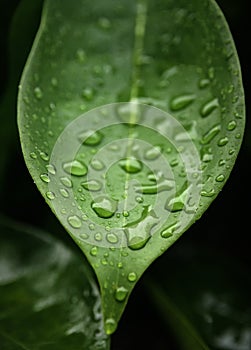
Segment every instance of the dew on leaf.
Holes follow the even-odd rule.
[[[142,163],[140,161],[133,157],[130,157],[120,160],[119,164],[122,169],[128,173],[137,173],[141,171],[142,169]]]
[[[82,132],[78,137],[79,141],[85,145],[91,146],[95,146],[99,144],[102,141],[103,137],[102,133],[98,132],[100,131],[89,130],[88,131]]]
[[[227,128],[227,130],[231,131],[235,129],[237,125],[236,121],[233,120],[229,122]]]
[[[35,87],[34,89],[34,93],[35,97],[39,100],[41,100],[43,96],[43,93],[40,87]]]
[[[133,282],[135,282],[137,279],[137,274],[134,272],[130,272],[127,277],[128,281]]]
[[[219,144],[217,145],[221,147],[224,146],[228,143],[229,140],[228,137],[224,137],[220,139],[217,144]]]
[[[221,174],[217,176],[216,179],[217,182],[223,182],[225,180],[225,176],[222,174]]]
[[[188,94],[186,95],[181,95],[176,97],[171,100],[170,105],[170,109],[173,111],[178,111],[183,109],[187,107],[195,100],[196,96],[193,94]]]
[[[105,320],[105,331],[107,335],[110,335],[115,332],[115,331],[117,327],[117,323],[114,318],[109,318]]]
[[[105,166],[102,161],[101,161],[97,159],[93,159],[90,164],[93,169],[98,171],[103,170]]]
[[[71,215],[73,216],[69,216],[67,220],[68,220],[69,224],[74,228],[80,228],[82,225],[81,219],[76,215]]]
[[[53,175],[57,174],[56,173],[56,169],[54,165],[49,164],[47,165],[46,166],[46,167],[49,173]]]
[[[95,246],[93,246],[90,251],[90,253],[92,256],[96,256],[98,252],[98,248]]]
[[[33,159],[37,159],[37,156],[35,152],[31,152],[30,155],[31,158]]]
[[[72,188],[73,185],[71,180],[67,177],[61,177],[60,180],[63,185],[68,188]]]
[[[112,217],[117,209],[117,201],[114,200],[104,195],[105,196],[100,196],[98,197],[93,201],[91,206],[94,211],[99,217],[104,218],[108,218]]]
[[[120,302],[124,301],[126,298],[128,294],[128,289],[124,288],[126,287],[121,286],[117,288],[115,292],[115,299]]]
[[[118,242],[118,238],[117,235],[116,235],[113,233],[108,233],[106,236],[107,241],[110,243],[114,244]]]
[[[219,103],[217,98],[216,98],[212,99],[212,100],[208,102],[203,105],[200,112],[202,117],[204,118],[209,116],[218,106],[219,108]]]
[[[158,158],[161,154],[161,150],[162,151],[160,146],[156,146],[154,147],[153,147],[149,149],[145,152],[145,156],[144,154],[146,160],[154,160]]]
[[[59,191],[61,195],[65,198],[68,198],[69,196],[69,192],[65,189],[63,188],[62,187]]]
[[[69,174],[76,176],[82,176],[86,175],[87,172],[87,168],[85,164],[84,163],[77,160],[72,160],[74,161],[67,162],[63,164],[63,169]]]
[[[56,199],[55,198],[55,194],[53,192],[49,191],[47,192],[46,193],[46,197],[50,200]]]
[[[201,144],[205,145],[211,142],[215,136],[219,133],[221,129],[221,125],[219,124],[216,125],[211,128],[203,135],[201,140]]]
[[[102,184],[98,181],[96,180],[88,180],[86,181],[81,183],[81,186],[85,189],[89,191],[98,191],[102,188]]]
[[[44,173],[40,175],[41,180],[46,183],[49,183],[50,181],[50,179],[47,173]]]

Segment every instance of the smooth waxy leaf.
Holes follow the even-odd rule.
[[[34,180],[45,199],[61,222],[85,254],[96,272],[102,292],[102,303],[106,332],[113,333],[135,283],[152,261],[160,255],[186,231],[191,224],[200,217],[222,188],[229,175],[235,161],[241,142],[244,126],[244,100],[240,69],[236,52],[229,30],[221,13],[214,1],[157,0],[117,1],[70,2],[65,1],[45,1],[41,25],[21,81],[18,105],[18,122],[25,161]]]
[[[109,349],[109,342],[103,331],[102,318],[100,304],[100,297],[92,275],[82,258],[46,234],[42,233],[35,233],[31,230],[19,229],[15,227],[1,223],[0,250],[0,340],[1,348],[6,350],[13,349],[42,349],[46,350],[53,349]]]

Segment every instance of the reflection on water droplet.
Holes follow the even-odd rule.
[[[221,138],[218,142],[218,146],[223,147],[221,146],[225,146],[228,142],[229,141],[227,137],[225,137]]]
[[[35,87],[34,90],[35,97],[39,100],[42,99],[43,95],[43,93],[40,87]]]
[[[110,335],[115,332],[115,331],[117,327],[117,323],[113,318],[109,318],[105,320],[105,331],[107,335]]]
[[[181,224],[175,223],[166,228],[161,231],[161,237],[166,239],[172,237],[175,231],[180,225]]]
[[[92,159],[91,163],[90,164],[93,169],[98,171],[103,170],[105,166],[103,165],[105,164],[101,163],[103,162],[97,159]]]
[[[48,183],[50,182],[50,178],[49,178],[48,174],[44,173],[45,174],[41,174],[40,177],[43,182]]]
[[[50,164],[46,165],[46,167],[49,173],[53,175],[57,174],[56,173],[56,170],[54,166]]]
[[[147,150],[145,154],[145,159],[150,160],[154,160],[158,158],[161,154],[162,149],[161,148],[160,146],[157,146],[153,147]]]
[[[89,191],[98,191],[102,188],[102,184],[99,181],[95,180],[87,180],[86,182],[82,182],[81,185],[83,188]]]
[[[78,176],[82,176],[86,175],[87,171],[87,168],[85,164],[84,163],[77,160],[72,160],[74,161],[67,162],[63,164],[63,169],[68,173],[72,175]]]
[[[137,173],[141,171],[142,169],[142,163],[140,161],[133,157],[128,157],[128,158],[120,160],[119,164],[122,169],[128,173]]]
[[[68,220],[69,224],[74,228],[80,228],[82,226],[81,219],[76,215],[71,215],[73,216],[69,216],[67,220]]]
[[[195,100],[196,96],[193,94],[186,94],[188,95],[183,95],[173,98],[170,104],[170,109],[173,111],[177,111],[183,109],[187,107]]]
[[[210,115],[215,109],[219,107],[219,103],[217,98],[216,98],[212,100],[203,105],[203,106],[200,112],[202,117],[204,118]]]
[[[206,144],[210,143],[215,136],[219,133],[221,129],[221,126],[222,125],[218,124],[214,126],[208,131],[204,134],[201,140],[201,144],[205,145]]]
[[[60,180],[63,185],[68,188],[72,188],[73,185],[71,180],[69,178],[65,177],[61,177]]]
[[[118,237],[113,233],[108,233],[106,236],[107,241],[110,243],[114,244],[118,242]]]
[[[98,145],[102,140],[103,139],[103,135],[98,131],[90,130],[83,132],[78,136],[79,141],[85,145],[92,146]]]
[[[235,129],[237,125],[236,121],[233,120],[229,122],[227,128],[230,132],[231,131]]]
[[[137,279],[137,274],[134,272],[130,272],[127,277],[130,282],[135,282]]]
[[[128,290],[125,287],[121,286],[122,287],[118,287],[116,290],[115,295],[115,299],[120,302],[124,301],[126,298],[128,294]]]
[[[46,191],[46,196],[48,199],[53,200],[55,198],[55,194],[53,192],[49,191],[47,193]]]
[[[105,196],[100,196],[96,198],[93,202],[91,206],[92,208],[98,216],[104,218],[108,218],[112,217],[117,209],[117,201],[114,200],[104,195]]]
[[[216,179],[217,182],[223,182],[225,180],[225,176],[222,174],[221,174],[217,176]]]

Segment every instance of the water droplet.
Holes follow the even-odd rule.
[[[225,176],[222,174],[221,174],[217,176],[216,179],[217,182],[223,182],[225,180]]]
[[[43,151],[39,152],[39,154],[42,160],[47,161],[49,160],[49,155],[45,152],[41,152]]]
[[[206,144],[210,143],[216,135],[220,132],[221,128],[221,126],[222,125],[218,124],[214,126],[208,131],[204,134],[201,140],[201,144],[205,145]]]
[[[215,109],[219,107],[219,103],[217,98],[214,99],[204,104],[200,112],[202,117],[204,118],[210,115]]]
[[[110,243],[114,244],[118,242],[118,237],[113,233],[108,233],[106,236],[107,241]]]
[[[69,224],[74,228],[80,228],[82,226],[81,219],[76,215],[72,215],[74,216],[69,216],[68,219]]]
[[[87,180],[86,182],[82,182],[81,185],[83,188],[89,191],[98,191],[102,188],[102,184],[99,181],[95,180]]]
[[[50,178],[49,178],[48,174],[44,173],[45,174],[41,174],[40,177],[43,182],[48,183],[50,182]]]
[[[147,150],[145,154],[145,159],[150,160],[154,160],[158,158],[161,154],[162,149],[161,148],[160,146],[157,146],[153,147]]]
[[[101,28],[106,30],[110,28],[111,27],[111,23],[109,19],[104,17],[100,18],[99,17],[98,24]]]
[[[46,191],[46,196],[48,199],[53,200],[55,198],[55,194],[53,192],[49,191],[47,193]]]
[[[137,173],[141,171],[142,169],[142,163],[140,161],[133,157],[128,157],[128,158],[120,160],[119,164],[122,169],[128,173]]]
[[[88,87],[84,89],[82,93],[82,97],[89,101],[91,101],[93,99],[94,95],[94,90],[90,87]]]
[[[124,123],[131,124],[131,125],[139,123],[139,122],[141,119],[141,108],[138,104],[134,103],[130,103],[128,104],[118,105],[117,112],[119,119]]]
[[[137,274],[134,272],[130,272],[127,277],[130,282],[135,282],[137,279]]]
[[[214,189],[210,189],[212,190],[202,190],[201,192],[201,196],[207,197],[211,197],[215,195],[216,194]]]
[[[137,203],[143,203],[144,201],[143,197],[139,196],[138,195],[135,199]]]
[[[88,131],[82,132],[78,137],[79,141],[85,145],[92,146],[98,145],[102,140],[103,139],[103,135],[99,131],[89,130]]]
[[[31,152],[30,155],[31,158],[33,159],[37,159],[37,156],[35,152]]]
[[[235,129],[237,125],[236,121],[233,120],[229,122],[227,128],[230,132],[231,131]]]
[[[185,210],[185,201],[187,193],[187,189],[181,193],[181,194],[176,197],[171,199],[172,200],[167,200],[165,207],[165,209],[166,209],[171,212],[178,212],[183,210],[184,208]]]
[[[218,142],[218,146],[223,147],[221,146],[225,146],[228,142],[229,141],[227,137],[225,137],[221,138]]]
[[[98,171],[103,170],[105,166],[102,161],[101,161],[97,159],[93,159],[90,164],[93,169]]]
[[[213,80],[215,76],[215,71],[214,67],[210,67],[208,70],[208,76],[210,80]]]
[[[98,252],[98,248],[95,246],[93,246],[90,251],[90,253],[92,256],[96,256]]]
[[[187,107],[195,100],[196,96],[193,94],[186,94],[188,95],[183,95],[173,98],[170,104],[170,109],[173,111],[177,111],[183,109]]]
[[[59,190],[61,195],[65,198],[68,198],[69,197],[69,193],[66,189],[62,188]]]
[[[51,80],[51,85],[54,87],[58,86],[58,81],[54,76]]]
[[[124,301],[126,298],[128,294],[128,290],[125,287],[121,286],[122,287],[118,287],[116,290],[115,295],[115,299],[120,302]]]
[[[74,161],[68,162],[63,164],[63,169],[68,173],[72,175],[78,176],[82,176],[86,175],[87,171],[87,168],[85,164],[84,163],[77,160],[72,160]]]
[[[46,167],[49,173],[53,175],[57,174],[56,173],[56,170],[54,166],[50,164],[46,165]]]
[[[94,237],[96,241],[102,241],[102,234],[99,232],[97,232]]]
[[[177,223],[175,223],[171,225],[161,231],[161,237],[166,239],[172,237],[174,233],[174,232],[179,226],[179,224]]]
[[[123,211],[122,215],[125,217],[129,217],[129,215],[130,215],[128,211]]]
[[[104,218],[108,218],[112,217],[117,209],[117,201],[113,200],[106,196],[99,196],[101,197],[97,197],[92,204],[92,208],[98,216]]]
[[[163,191],[168,191],[174,187],[174,182],[170,180],[164,178],[160,178],[158,182],[157,183],[155,182],[152,184],[144,184],[140,186],[141,185],[135,187],[136,192],[140,192],[143,194],[155,194],[159,193]],[[155,181],[155,176],[154,179]]]
[[[35,87],[34,90],[35,97],[40,100],[41,98],[42,100],[43,94],[43,93],[40,87]]]
[[[80,48],[79,48],[76,53],[76,56],[78,60],[80,63],[84,63],[86,59],[86,55],[84,50]]]
[[[106,318],[105,325],[105,331],[107,335],[110,335],[115,332],[115,331],[117,327],[117,322],[112,318],[108,318],[107,320]]]
[[[199,82],[199,88],[203,89],[207,87],[210,83],[210,80],[208,79],[201,79]]]
[[[68,188],[72,188],[73,185],[71,180],[69,178],[65,177],[61,177],[60,180],[63,185]]]

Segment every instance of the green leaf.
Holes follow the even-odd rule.
[[[88,267],[80,256],[46,234],[42,232],[37,233],[34,229],[20,228],[12,224],[5,223],[1,221],[0,228],[1,232],[0,241],[0,307],[1,311],[0,320],[0,339],[1,347],[6,350],[13,349],[43,349],[47,350],[52,349],[109,349],[109,342],[103,331],[100,296],[92,275]]]
[[[163,320],[172,331],[182,350],[191,349],[207,349],[207,345],[211,349],[224,350],[229,349],[249,349],[251,336],[251,305],[250,301],[251,283],[249,268],[237,258],[228,254],[214,252],[213,259],[211,250],[206,247],[196,247],[183,245],[181,249],[177,249],[162,261],[162,270],[157,267],[152,271],[153,279],[148,281],[145,285],[151,301],[157,308],[162,316]],[[167,280],[163,274],[163,266],[172,266],[172,271]]]
[[[25,161],[38,188],[55,214],[74,240],[79,245],[96,272],[101,289],[106,332],[113,333],[122,314],[130,294],[136,282],[149,265],[169,247],[200,217],[223,187],[233,166],[240,147],[244,128],[244,99],[240,68],[234,44],[224,17],[214,1],[157,0],[111,1],[73,2],[55,0],[45,2],[41,25],[22,77],[18,103],[18,124]]]

